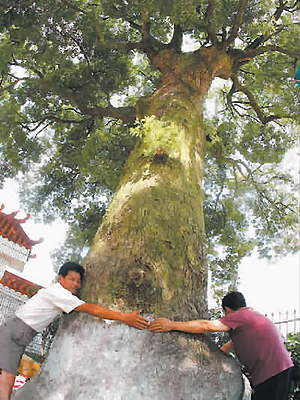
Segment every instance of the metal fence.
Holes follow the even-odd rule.
[[[17,308],[23,304],[28,300],[27,296],[15,291],[14,290],[0,284],[0,325],[2,325],[7,317],[13,315]]]
[[[0,325],[2,325],[7,318],[13,315],[16,310],[29,299],[27,296],[15,291],[14,290],[0,284]],[[26,347],[25,353],[35,356],[39,359],[44,356],[44,353],[47,352],[49,345],[47,340],[43,342],[43,337],[42,333],[38,333],[31,343]]]
[[[291,333],[300,333],[300,314],[299,310],[293,309],[295,310],[290,310],[275,312],[277,313],[273,312],[270,314],[266,314],[267,317],[271,319],[274,323],[276,325],[277,325],[280,332],[284,338],[287,338],[288,334]]]

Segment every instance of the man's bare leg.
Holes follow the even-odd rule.
[[[8,372],[4,370],[1,370],[0,377],[0,400],[10,400],[15,379],[15,375]]]

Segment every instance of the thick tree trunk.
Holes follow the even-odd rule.
[[[85,263],[87,270],[87,280],[84,291],[84,297],[91,301],[100,301],[109,305],[116,304],[130,308],[141,308],[148,313],[164,314],[174,318],[189,318],[207,314],[206,302],[207,280],[206,251],[203,214],[202,209],[203,194],[201,185],[203,170],[204,139],[201,130],[201,113],[193,117],[194,112],[177,107],[176,112],[179,123],[166,114],[160,119],[147,120],[143,125],[142,138],[127,163],[119,189],[112,202]]]
[[[202,101],[212,81],[214,68],[208,65],[209,59],[207,52],[193,57],[180,58],[175,52],[165,52],[154,61],[163,72],[161,86],[152,97],[139,100],[138,109],[143,124],[138,131],[139,143],[126,164],[119,189],[115,195],[85,263],[87,270],[87,281],[83,296],[90,301],[101,301],[109,305],[143,308],[145,312],[165,315],[174,318],[194,318],[206,315],[207,274],[202,182],[204,169],[205,141],[202,119]]]
[[[140,118],[146,118],[138,131],[139,142],[126,164],[121,182],[85,262],[87,277],[82,297],[89,302],[99,302],[113,308],[126,310],[141,308],[145,315],[164,316],[174,319],[197,319],[207,317],[207,273],[202,181],[204,168],[205,138],[202,126],[202,101],[216,72],[222,65],[221,61],[204,49],[192,59],[172,53],[164,53],[155,62],[163,72],[161,87],[154,95],[139,102]],[[229,357],[225,356],[209,341],[208,337],[176,333],[154,334],[148,331],[141,332],[117,323],[107,324],[91,317],[74,315],[64,322],[57,336],[52,352],[39,377],[20,394],[22,399],[105,399],[109,400],[160,399],[199,399],[203,400],[222,399],[240,400],[243,395],[243,381],[237,364]]]

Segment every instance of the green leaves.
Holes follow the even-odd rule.
[[[1,182],[8,177],[12,177],[19,172],[25,172],[29,166],[32,160],[38,162],[42,147],[37,141],[34,135],[31,135],[31,132],[25,129],[28,118],[23,114],[19,105],[13,98],[3,98],[0,110],[0,137],[1,161],[0,168]]]
[[[234,289],[237,283],[237,274],[239,263],[244,256],[249,255],[256,246],[261,257],[269,258],[299,251],[299,241],[296,233],[299,205],[297,197],[298,189],[283,160],[288,148],[295,146],[296,142],[296,130],[289,126],[284,129],[274,124],[262,125],[250,120],[246,121],[235,119],[229,115],[222,118],[215,118],[211,123],[207,122],[205,130],[208,139],[207,148],[206,171],[204,185],[206,194],[204,206],[205,223],[209,249],[209,267],[212,274],[212,287],[216,296],[222,296],[229,289]]]
[[[277,163],[281,162],[286,151],[286,148],[295,143],[295,139],[291,133],[289,133],[289,129],[285,130],[281,130],[278,126],[270,124],[266,126],[253,123],[250,122],[242,127],[244,128],[240,139],[240,143],[237,147],[237,150],[242,154],[244,158],[254,163],[262,164],[267,163]]]
[[[94,205],[102,198],[106,199],[107,194],[116,189],[122,168],[135,141],[117,124],[107,127],[102,123],[95,123],[90,119],[77,125],[73,125],[68,129],[61,129],[60,125],[55,127],[56,131],[48,138],[49,159],[45,160],[37,169],[27,177],[31,180],[30,191],[25,190],[23,194],[33,211],[42,212],[49,219],[53,215],[63,214],[64,219],[69,220],[72,215],[74,198],[80,204],[85,204],[88,198]]]

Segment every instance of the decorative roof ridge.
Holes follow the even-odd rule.
[[[6,291],[7,294],[12,294],[16,296],[17,297],[22,298],[28,300],[29,295],[28,297],[27,295],[15,290],[12,288],[3,284],[1,280],[0,283],[0,290]]]
[[[5,271],[4,275],[0,281],[0,284],[13,290],[29,297],[33,296],[39,289],[43,288],[42,286],[20,277],[8,271]]]
[[[27,221],[31,216],[28,212],[25,218],[20,219],[14,218],[20,211],[15,211],[9,214],[4,213],[3,210],[6,207],[3,203],[0,208],[0,235],[5,238],[12,242],[16,243],[23,246],[29,250],[31,250],[33,246],[42,242],[44,238],[39,238],[38,240],[34,240],[30,239],[22,227],[21,224]]]

